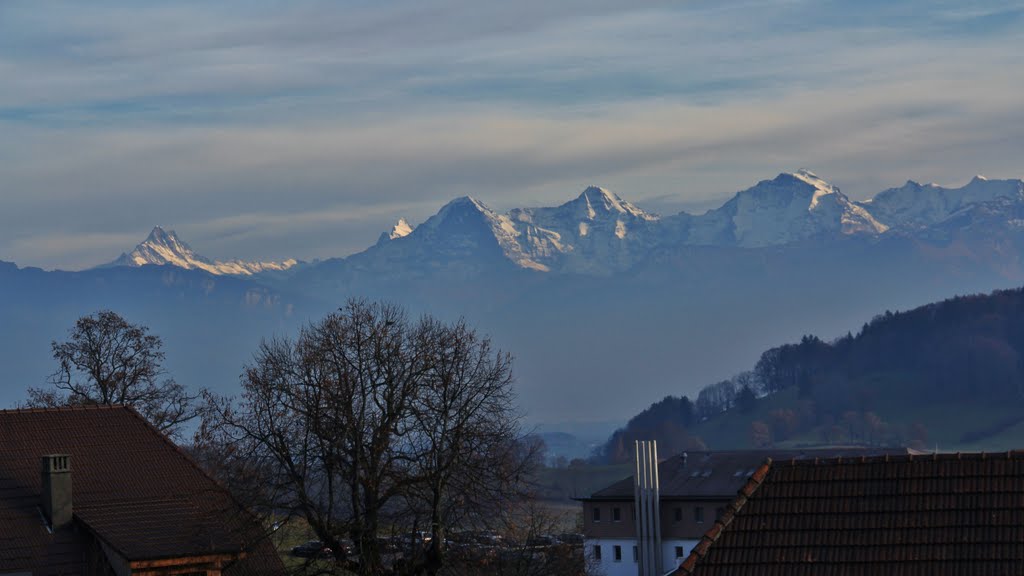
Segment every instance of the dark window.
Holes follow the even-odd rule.
[[[600,522],[601,518],[600,509],[601,508],[595,507],[593,509],[593,522]]]
[[[682,520],[682,508],[678,507],[674,508],[674,522],[679,524]]]
[[[632,548],[632,554],[633,562],[636,563],[638,562],[638,547],[634,545]]]
[[[601,546],[599,545],[594,545],[593,548],[593,555],[594,559],[600,561],[602,557],[601,552]]]
[[[622,550],[620,545],[613,545],[613,558],[615,562],[621,562],[622,558]]]
[[[700,523],[704,523],[704,508],[700,506],[696,506],[694,510],[694,516],[695,522]]]
[[[681,546],[675,546],[674,549],[675,554],[675,558],[682,558],[683,556],[683,547]]]
[[[614,507],[612,510],[612,521],[615,522],[620,522],[621,520],[621,509],[618,507]]]

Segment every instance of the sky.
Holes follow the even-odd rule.
[[[859,200],[910,179],[961,186],[977,173],[1000,179],[1024,177],[1024,79],[1019,62],[1024,46],[1024,2],[935,0],[834,2],[822,0],[618,2],[599,0],[521,0],[499,3],[459,0],[288,2],[263,1],[81,2],[0,1],[0,259],[43,268],[79,269],[110,261],[142,240],[155,224],[174,229],[204,256],[222,259],[328,258],[354,253],[372,244],[399,216],[420,223],[451,198],[470,194],[495,209],[561,204],[591,184],[601,185],[646,209],[664,214],[713,208],[739,190],[784,171],[807,167]]]

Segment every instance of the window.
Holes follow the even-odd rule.
[[[594,545],[593,548],[593,556],[595,560],[600,561],[602,558],[601,550],[601,546],[599,545]]]
[[[600,508],[594,506],[593,511],[592,518],[593,522],[600,522],[601,520]]]
[[[675,554],[675,558],[682,558],[683,556],[683,546],[675,546],[674,549]]]
[[[682,515],[683,517],[682,509],[681,507],[677,507],[675,508],[674,509],[674,523],[678,523],[682,522]]]
[[[704,523],[704,508],[700,506],[694,507],[694,519],[696,523]]]
[[[621,562],[622,558],[622,550],[620,545],[613,545],[613,560],[616,562]]]
[[[632,554],[633,562],[636,563],[638,562],[638,548],[635,544],[633,547],[632,545]]]
[[[621,509],[618,507],[614,507],[612,510],[612,521],[615,522],[620,522],[621,520]]]

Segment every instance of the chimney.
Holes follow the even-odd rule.
[[[51,454],[42,456],[41,464],[42,494],[42,508],[45,518],[49,521],[51,528],[55,530],[70,524],[72,517],[72,495],[70,455],[64,454]]]
[[[688,457],[688,456],[687,452],[683,452],[681,456],[681,467],[685,467],[687,463]]]

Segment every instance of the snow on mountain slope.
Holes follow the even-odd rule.
[[[412,232],[412,228],[404,218],[400,218],[393,228],[389,235],[389,239],[393,239],[406,236]]]
[[[474,198],[466,196],[452,200],[424,222],[410,229],[408,234],[392,237],[383,235],[376,245],[345,260],[362,270],[372,270],[385,275],[401,274],[402,270],[451,270],[453,266],[467,266],[474,268],[480,265],[505,264],[510,262],[517,267],[547,271],[545,266],[533,260],[521,247],[521,233],[507,215],[498,214]]]
[[[605,273],[626,269],[657,242],[652,232],[660,217],[648,213],[607,190],[592,186],[587,188],[575,199],[556,207],[513,209],[508,216],[523,233],[522,249],[532,260],[542,263],[545,267],[566,272]]]
[[[764,181],[737,194],[721,207],[701,215],[679,214],[665,218],[647,212],[606,189],[590,186],[572,200],[555,207],[516,208],[500,215],[477,200],[467,197],[456,199],[409,233],[383,234],[377,244],[357,258],[361,267],[372,266],[371,259],[380,258],[390,270],[431,260],[449,262],[473,254],[479,263],[490,253],[521,268],[546,272],[608,275],[628,270],[658,250],[689,245],[728,246],[751,248],[785,244],[830,235],[878,236],[888,227],[874,218],[868,209],[849,200],[841,191],[805,169]]]
[[[200,269],[216,275],[230,275],[247,276],[261,272],[286,270],[296,265],[297,261],[291,258],[282,262],[252,262],[237,260],[223,262],[210,260],[198,254],[186,243],[179,238],[174,231],[166,231],[158,226],[153,229],[147,238],[129,253],[122,253],[120,257],[104,267],[121,266],[137,267],[147,265],[171,265],[186,269]]]
[[[733,245],[743,247],[759,247],[784,244],[828,234],[857,235],[877,235],[886,231],[887,226],[879,222],[864,208],[852,202],[836,188],[806,169],[793,173],[784,173],[771,180],[763,180],[753,187],[738,193],[721,207],[691,220],[686,243],[696,245]]]
[[[434,216],[430,218],[419,227],[432,234],[434,238],[444,242],[462,243],[464,249],[468,244],[490,246],[495,242],[506,257],[520,267],[548,271],[547,267],[531,258],[529,254],[524,250],[520,240],[522,233],[507,215],[498,214],[476,199],[467,196],[456,199],[445,206]],[[487,238],[481,237],[481,233],[485,233]]]
[[[390,232],[382,232],[378,240],[378,244],[382,244],[395,239],[404,237],[412,232],[413,228],[407,221],[405,218],[399,218],[396,224],[392,228]]]
[[[868,210],[880,221],[891,227],[910,229],[919,229],[939,223],[949,217],[969,204],[992,201],[998,198],[1006,198],[1019,202],[1024,201],[1024,181],[1018,179],[1008,180],[989,180],[981,176],[977,176],[964,186],[959,188],[946,188],[933,184],[922,185],[909,179],[902,187],[887,189],[868,201],[857,204]]]
[[[361,253],[334,261],[355,271],[371,272],[379,276],[398,277],[408,272],[426,275],[443,269],[451,273],[470,273],[483,267],[508,266],[543,272],[607,276],[628,270],[658,253],[672,252],[686,246],[756,248],[785,245],[813,239],[851,237],[875,238],[891,230],[927,239],[948,238],[970,222],[1008,222],[1016,230],[1024,204],[1024,183],[1020,180],[987,180],[979,176],[963,187],[952,189],[909,182],[902,187],[886,190],[870,201],[854,202],[830,184],[808,170],[782,174],[741,191],[718,208],[697,216],[683,212],[663,218],[645,211],[608,190],[595,186],[587,187],[575,198],[558,206],[517,208],[501,215],[468,195],[451,201],[416,228],[402,218],[372,246]],[[130,253],[124,254],[111,265],[171,264],[220,274],[247,275],[270,270],[285,270],[295,265],[294,259],[283,262],[211,261],[197,254],[174,234],[158,227]]]

